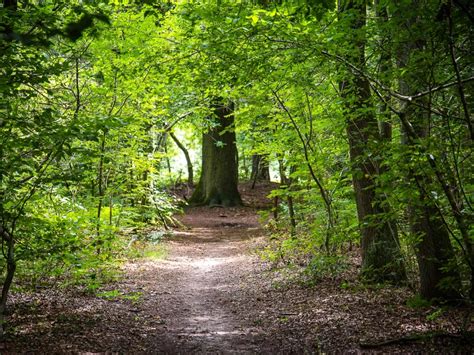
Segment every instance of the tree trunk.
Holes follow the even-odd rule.
[[[341,94],[343,98],[346,118],[346,129],[348,137],[354,189],[358,216],[361,232],[362,276],[369,281],[378,282],[390,281],[396,283],[400,283],[406,279],[397,233],[393,223],[390,219],[390,211],[385,197],[376,191],[377,177],[379,170],[379,162],[370,158],[377,155],[376,151],[379,147],[381,138],[379,134],[378,123],[371,107],[370,86],[366,78],[348,73],[345,80],[340,83]],[[344,9],[340,7],[341,17],[346,15],[351,16],[350,23],[351,28],[348,45],[353,45],[352,54],[348,56],[349,62],[362,69],[365,64],[365,39],[361,36],[361,32],[365,26],[366,16],[366,7],[365,3],[350,0],[345,3]]]
[[[411,232],[420,238],[416,246],[416,253],[420,274],[420,292],[421,296],[427,299],[431,299],[435,298],[447,300],[452,300],[460,298],[459,292],[457,290],[460,284],[459,279],[459,275],[455,268],[449,266],[454,260],[454,251],[449,236],[449,234],[439,215],[439,211],[434,207],[426,194],[423,194],[418,201],[412,201],[409,211],[410,216]]]
[[[408,146],[409,155],[407,163],[408,169],[408,182],[414,182],[417,190],[410,194],[408,209],[411,233],[418,239],[415,248],[420,274],[420,293],[422,297],[429,299],[437,298],[447,300],[452,300],[460,297],[459,292],[460,280],[449,233],[438,208],[427,192],[427,188],[433,184],[433,177],[427,174],[418,166],[420,153],[424,154],[423,141],[429,138],[429,130],[430,114],[429,109],[423,109],[410,103],[404,102],[400,115],[403,130],[402,143]],[[403,16],[408,38],[398,50],[397,66],[402,69],[408,68],[406,75],[399,80],[400,93],[404,95],[411,95],[429,81],[430,70],[429,63],[417,63],[416,67],[408,67],[411,57],[418,51],[426,51],[426,41],[422,38],[414,38],[407,32],[414,27],[418,20],[416,12],[412,12],[409,18]],[[417,1],[412,1],[413,8],[418,9],[420,5]]]
[[[188,178],[187,183],[188,187],[193,187],[194,183],[193,167],[188,150],[186,148],[177,138],[173,132],[169,131],[169,134],[172,139],[178,147],[183,153],[185,157],[187,165],[188,174]]]
[[[391,52],[386,43],[390,41],[390,35],[386,32],[384,27],[388,21],[388,14],[386,4],[381,4],[379,0],[375,0],[374,3],[376,15],[379,24],[380,30],[378,41],[379,48],[382,48],[379,60],[379,64],[378,77],[383,77],[390,72],[392,64],[392,57]],[[384,143],[389,143],[392,139],[392,134],[391,113],[388,107],[391,98],[389,93],[385,93],[383,96],[383,100],[380,100],[378,106],[378,118],[380,136]]]
[[[420,293],[422,297],[429,299],[437,298],[447,300],[459,299],[460,295],[458,291],[460,284],[459,273],[456,266],[453,247],[450,240],[450,235],[437,207],[432,199],[426,192],[426,188],[433,183],[432,177],[418,171],[419,168],[409,168],[408,181],[414,181],[418,191],[410,195],[408,210],[411,232],[418,240],[415,246],[415,250],[420,273]],[[428,112],[422,112],[411,105],[407,105],[403,110],[404,134],[403,144],[407,145],[409,150],[415,153],[409,156],[407,162],[408,166],[415,164],[419,156],[415,152],[420,151],[419,140],[428,137]],[[400,92],[407,95],[412,91],[403,80],[400,84]],[[410,128],[406,127],[406,122],[410,122]]]
[[[220,100],[213,104],[214,114],[218,124],[203,134],[202,147],[202,170],[199,182],[190,200],[194,204],[215,206],[213,205],[232,206],[241,205],[242,201],[238,189],[238,164],[235,132],[233,130],[234,120],[232,103],[228,107]]]
[[[474,241],[469,234],[469,226],[474,224],[474,215],[466,213],[465,204],[461,198],[455,198],[453,195],[457,194],[454,191],[459,191],[458,187],[451,189],[445,184],[444,190],[452,207],[453,214],[456,220],[462,236],[466,250],[468,263],[470,268],[471,276],[470,283],[471,281],[469,297],[474,301]],[[458,84],[457,87],[459,100],[462,106],[468,129],[470,133],[471,143],[474,141],[474,132],[469,105],[464,86],[461,79],[461,69],[456,58],[457,58],[454,39],[455,32],[454,29],[453,14],[455,1],[448,1],[448,13],[447,20],[449,49],[451,60]],[[451,196],[446,191],[454,192]],[[458,184],[463,184],[460,180]],[[454,182],[452,186],[457,185]],[[471,47],[471,54],[472,52],[472,44]],[[452,179],[455,181],[458,179]]]
[[[99,200],[97,208],[96,236],[97,240],[96,239],[97,247],[97,253],[100,254],[100,249],[102,242],[100,239],[101,219],[102,210],[105,193],[104,178],[104,163],[105,153],[106,135],[106,131],[104,130],[101,137],[100,154],[98,169],[98,175],[97,179],[98,187],[98,196]]]
[[[281,186],[285,186],[285,190],[289,192],[291,191],[291,187],[292,181],[291,175],[297,170],[293,164],[290,168],[289,178],[286,174],[283,159],[279,159],[279,163],[280,181]],[[291,235],[294,236],[297,224],[295,216],[294,203],[293,198],[290,193],[287,196],[288,213],[290,221],[291,229]]]
[[[3,184],[4,172],[2,164],[0,164],[0,241],[3,254],[6,260],[6,270],[3,283],[1,290],[0,303],[0,341],[2,341],[4,337],[5,316],[8,297],[15,273],[16,267],[15,249],[14,226],[9,233],[5,226],[3,202]],[[3,0],[2,4],[4,8],[13,11],[17,11],[17,0]],[[4,33],[10,36],[13,32],[13,26],[9,23],[4,23]],[[3,156],[4,152],[0,145],[0,163],[3,163]],[[4,121],[0,118],[0,127],[3,125]]]
[[[16,266],[16,259],[14,253],[15,243],[14,236],[1,226],[0,227],[0,234],[4,251],[6,258],[6,264],[7,264],[5,277],[1,292],[0,303],[0,342],[3,338],[4,334],[4,329],[5,317],[7,301],[9,293],[13,280],[15,274]]]
[[[254,188],[257,181],[270,181],[270,173],[268,161],[266,155],[254,154],[252,157],[252,170],[251,175],[252,185],[252,189]]]

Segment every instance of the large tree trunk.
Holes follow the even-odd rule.
[[[409,169],[408,177],[410,185],[415,185],[418,191],[410,194],[408,209],[411,233],[418,239],[415,248],[420,274],[420,293],[422,297],[429,299],[437,298],[447,300],[459,299],[460,278],[455,259],[453,247],[451,243],[449,232],[432,197],[428,196],[427,191],[433,183],[432,177],[417,171],[422,169],[414,167]],[[410,122],[410,133],[405,126],[403,143],[407,145],[412,152],[420,152],[419,140],[427,137],[428,133],[428,114],[408,105],[404,111],[404,122]],[[419,154],[412,154],[407,162],[408,166],[414,166],[419,158]],[[406,94],[410,91],[408,86],[402,83],[401,92]]]
[[[438,208],[432,198],[427,192],[433,183],[434,176],[428,174],[429,170],[419,166],[419,157],[425,155],[424,146],[430,135],[429,125],[430,121],[429,102],[423,102],[424,109],[410,102],[404,102],[400,115],[403,132],[403,144],[407,145],[410,154],[407,158],[408,176],[408,183],[417,187],[409,196],[408,209],[411,233],[418,239],[415,248],[420,274],[420,293],[422,297],[429,299],[437,298],[447,300],[452,300],[460,297],[459,292],[460,280],[449,233]],[[416,10],[423,8],[422,4],[415,0],[413,0],[411,13],[395,14],[396,17],[404,20],[403,26],[407,28],[406,39],[401,41],[401,45],[398,51],[397,66],[407,72],[399,81],[400,93],[406,95],[412,95],[422,88],[430,79],[430,64],[418,61],[415,66],[409,67],[413,62],[414,56],[426,51],[426,41],[423,33],[417,33],[419,38],[413,37],[412,28],[420,28],[417,25],[418,19]]]
[[[411,231],[415,235],[419,237],[419,241],[416,245],[416,253],[420,274],[420,293],[422,297],[429,299],[437,298],[447,300],[454,300],[460,298],[458,290],[460,283],[459,275],[455,266],[454,251],[450,239],[448,231],[439,215],[439,211],[432,204],[428,196],[422,194],[419,200],[411,201],[411,205],[409,210],[410,216]]]
[[[377,41],[380,48],[382,48],[379,59],[379,68],[377,76],[383,80],[385,80],[385,75],[391,71],[392,63],[392,55],[390,49],[392,48],[384,48],[390,40],[390,34],[385,31],[385,27],[389,17],[386,4],[380,2],[380,0],[375,0],[374,3],[376,16],[379,24],[379,37]],[[390,144],[392,137],[392,124],[391,113],[388,106],[391,98],[389,93],[385,93],[382,100],[379,100],[378,107],[378,119],[380,136],[385,144]]]
[[[190,200],[191,203],[202,205],[212,205],[232,206],[241,205],[242,201],[238,189],[238,162],[237,155],[236,138],[233,126],[234,122],[233,109],[232,104],[224,105],[220,99],[213,106],[214,112],[218,125],[203,134],[202,147],[202,170],[200,180]]]
[[[390,218],[390,211],[385,197],[377,192],[377,176],[379,172],[380,162],[371,158],[377,156],[381,140],[377,120],[372,110],[370,86],[366,78],[347,72],[346,79],[340,83],[341,94],[343,98],[346,118],[346,130],[348,135],[353,181],[357,210],[361,233],[362,276],[369,281],[380,282],[388,281],[398,283],[406,279],[396,228]],[[362,2],[349,0],[339,8],[342,17],[346,15],[350,16],[350,32],[348,45],[353,45],[352,53],[347,59],[357,67],[363,69],[365,64],[365,40],[361,35],[366,19],[366,5]]]
[[[429,299],[435,298],[449,300],[460,298],[458,290],[460,285],[459,275],[455,261],[453,248],[447,228],[435,203],[426,191],[433,182],[433,178],[419,171],[423,170],[416,166],[419,156],[416,152],[422,153],[423,148],[419,146],[422,140],[428,138],[428,112],[422,112],[410,104],[404,108],[402,115],[404,136],[403,143],[408,146],[410,151],[416,153],[410,155],[407,162],[408,166],[415,166],[415,168],[409,168],[408,178],[409,182],[413,182],[418,191],[410,194],[408,209],[411,233],[418,239],[415,248],[420,274],[420,293],[422,297]],[[403,79],[400,83],[400,93],[409,95],[413,91]],[[398,64],[403,66],[403,60]]]

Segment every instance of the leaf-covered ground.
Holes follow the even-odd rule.
[[[472,320],[467,308],[440,309],[432,307],[414,309],[407,306],[406,302],[412,295],[410,290],[390,287],[370,288],[358,284],[355,268],[344,275],[344,282],[339,278],[324,279],[312,287],[291,280],[285,269],[276,269],[259,258],[255,251],[266,242],[265,233],[260,227],[254,208],[191,208],[181,219],[186,227],[175,231],[174,236],[165,242],[167,253],[165,259],[144,259],[124,264],[122,281],[107,285],[97,297],[70,290],[47,289],[33,294],[14,294],[10,303],[8,340],[2,346],[2,353],[61,353],[65,352],[172,353],[309,353],[342,351],[351,353],[366,352],[404,352],[472,353],[474,349],[472,339],[459,337],[457,332],[465,321],[472,332]],[[247,202],[259,202],[254,190],[244,195]],[[423,339],[418,334],[438,334],[434,337]],[[371,349],[363,345],[377,345]]]

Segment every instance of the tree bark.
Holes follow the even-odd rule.
[[[199,182],[190,200],[194,204],[216,206],[214,205],[231,206],[243,205],[238,189],[238,164],[235,132],[233,130],[234,120],[232,104],[226,105],[219,98],[213,105],[214,114],[217,121],[218,125],[203,134],[202,145],[202,170]]]
[[[378,41],[379,48],[382,50],[379,59],[379,66],[378,75],[379,77],[390,71],[392,64],[391,48],[386,44],[391,39],[385,30],[384,26],[388,21],[388,14],[386,4],[381,4],[379,0],[375,0],[374,3],[376,15],[380,29]],[[389,93],[385,93],[383,96],[383,100],[380,101],[378,106],[379,112],[378,111],[379,121],[379,130],[382,140],[387,143],[390,143],[392,136],[391,114],[388,107],[391,98]]]
[[[9,232],[5,225],[4,215],[5,213],[3,203],[3,193],[4,195],[3,184],[4,173],[3,166],[3,157],[4,153],[2,148],[0,145],[0,242],[2,246],[2,252],[6,260],[6,272],[1,290],[0,303],[0,341],[2,341],[4,337],[4,328],[8,296],[15,274],[16,267],[15,248],[15,240],[12,231],[13,233],[14,228]],[[17,0],[3,0],[3,7],[13,12],[17,10]],[[12,23],[4,23],[4,33],[10,36],[13,31]],[[0,119],[0,129],[3,124],[3,119]]]
[[[460,286],[460,278],[449,233],[438,208],[426,191],[426,187],[433,183],[433,178],[410,167],[408,175],[409,182],[414,181],[418,191],[410,195],[408,209],[411,233],[418,239],[415,248],[420,274],[420,293],[422,297],[429,299],[436,299],[452,300],[460,298],[459,290]],[[404,135],[403,144],[407,145],[409,150],[413,152],[419,151],[419,140],[428,137],[428,112],[422,112],[411,105],[407,105],[402,112],[404,122],[410,122],[410,129],[404,127]],[[406,94],[411,91],[409,87],[405,82],[401,82],[400,91]],[[412,159],[418,160],[417,154],[412,154],[407,162],[408,166],[413,165]]]
[[[2,241],[2,245],[4,245],[6,253],[5,255],[6,259],[7,268],[4,281],[2,288],[0,302],[0,340],[2,340],[4,335],[4,329],[5,317],[7,301],[9,293],[13,280],[15,274],[16,266],[16,260],[14,252],[15,250],[15,243],[14,236],[1,226],[0,227],[0,234]]]
[[[402,143],[406,145],[410,154],[407,159],[408,172],[408,183],[414,182],[416,189],[409,197],[408,208],[410,227],[411,232],[417,239],[415,250],[420,273],[420,293],[422,297],[429,299],[438,299],[451,300],[459,298],[460,277],[456,263],[448,229],[438,208],[425,189],[433,184],[433,176],[426,174],[416,165],[419,158],[419,153],[425,154],[422,142],[430,137],[429,128],[430,114],[429,110],[414,105],[410,102],[404,102],[400,115],[403,130]],[[428,64],[418,63],[416,67],[408,67],[413,56],[418,52],[426,50],[426,41],[422,38],[414,38],[408,32],[414,27],[418,20],[415,10],[407,17],[403,14],[404,26],[407,30],[407,38],[398,49],[397,66],[401,69],[408,69],[405,76],[399,79],[399,90],[401,94],[408,95],[416,93],[428,79],[430,69]],[[411,3],[414,10],[422,6],[415,0]]]
[[[257,181],[270,181],[270,173],[269,166],[266,155],[254,154],[252,156],[252,170],[251,175],[252,185],[252,189],[254,188]]]
[[[285,186],[285,190],[289,192],[291,191],[292,180],[291,175],[296,171],[295,166],[291,166],[290,169],[289,176],[286,175],[286,169],[284,164],[283,159],[279,159],[279,164],[280,182],[281,186]],[[288,213],[291,227],[291,235],[294,236],[297,224],[296,220],[295,215],[294,203],[293,198],[290,193],[287,196]]]
[[[104,175],[104,165],[105,151],[106,137],[106,133],[105,128],[102,134],[100,148],[100,155],[98,167],[98,174],[97,178],[98,188],[98,196],[99,200],[97,208],[96,236],[97,240],[96,239],[97,247],[97,253],[100,254],[100,247],[102,243],[100,239],[101,218],[103,202],[105,196]]]
[[[379,132],[377,120],[372,109],[370,85],[365,77],[348,73],[345,80],[340,83],[340,91],[343,98],[346,118],[346,129],[349,142],[350,158],[353,172],[352,173],[357,210],[361,233],[362,275],[366,280],[376,282],[388,282],[399,283],[405,281],[406,275],[402,259],[397,232],[390,218],[390,211],[385,197],[377,191],[377,177],[379,172],[380,162],[370,157],[377,156],[377,150],[380,145],[381,138]],[[365,26],[366,16],[366,3],[349,0],[343,6],[339,4],[340,17],[348,14],[351,28],[348,45],[353,45],[352,54],[348,56],[349,61],[358,67],[363,68],[365,64],[365,40],[361,34]]]
[[[190,157],[189,153],[185,146],[180,142],[172,131],[169,131],[169,134],[172,139],[178,147],[183,153],[185,157],[187,165],[188,174],[188,178],[187,183],[188,187],[193,187],[194,185],[194,181],[193,166]]]

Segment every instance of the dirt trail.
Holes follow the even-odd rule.
[[[143,303],[142,307],[157,310],[166,331],[167,344],[161,344],[171,352],[256,352],[256,344],[261,343],[262,334],[251,322],[249,314],[240,314],[242,293],[240,286],[245,280],[246,275],[251,273],[257,260],[249,252],[250,241],[262,234],[255,215],[244,209],[196,209],[190,210],[181,220],[190,230],[176,232],[172,240],[167,243],[168,253],[166,260],[155,264],[151,275],[139,272],[143,281],[158,281],[154,286],[161,295],[158,299]],[[135,278],[132,271],[131,278]]]
[[[146,319],[158,320],[158,326],[153,326],[141,335],[143,340],[140,345],[145,352],[180,354],[291,354],[318,353],[322,351],[343,351],[349,353],[360,353],[360,341],[372,342],[378,339],[396,338],[415,331],[436,331],[440,323],[426,321],[426,314],[421,315],[405,307],[406,289],[388,288],[376,291],[368,289],[356,291],[340,289],[341,279],[327,280],[314,288],[309,288],[289,282],[287,274],[273,270],[253,253],[264,234],[259,224],[255,210],[250,208],[192,208],[180,219],[188,229],[176,231],[174,237],[167,241],[168,255],[164,261],[131,264],[126,278],[132,282],[132,288],[142,287],[145,296],[137,311],[146,326]],[[397,342],[377,350],[396,352],[439,351],[456,349],[462,351],[470,348],[470,344],[450,343],[449,339],[427,344]],[[450,324],[446,323],[443,327],[449,330]],[[346,276],[356,278],[355,274]]]
[[[5,353],[29,352],[34,353],[61,353],[65,352],[94,353],[109,352],[130,353],[279,353],[283,334],[272,334],[274,329],[265,326],[276,319],[268,313],[279,311],[274,299],[266,296],[271,285],[265,283],[261,273],[266,268],[253,251],[263,235],[255,207],[223,208],[189,208],[185,214],[178,217],[185,227],[173,231],[173,236],[163,243],[167,251],[165,259],[142,259],[126,263],[120,280],[101,289],[97,296],[79,293],[73,290],[47,289],[29,293],[17,293],[11,298],[10,336],[0,349]],[[264,197],[273,186],[265,186],[268,191],[247,190],[245,198],[247,204],[264,206],[267,202]],[[112,297],[101,297],[108,292]]]
[[[308,342],[305,337],[306,332],[286,325],[288,316],[301,315],[298,304],[298,296],[285,299],[285,294],[274,290],[270,281],[265,279],[267,267],[255,253],[256,245],[260,243],[264,235],[255,210],[247,207],[233,208],[189,208],[180,219],[185,227],[175,231],[173,237],[166,241],[167,255],[164,260],[144,261],[129,264],[121,288],[132,290],[141,290],[144,296],[134,311],[147,332],[142,330],[140,348],[146,352],[171,353],[239,354],[244,353],[300,353],[309,349],[317,349],[314,339]]]

